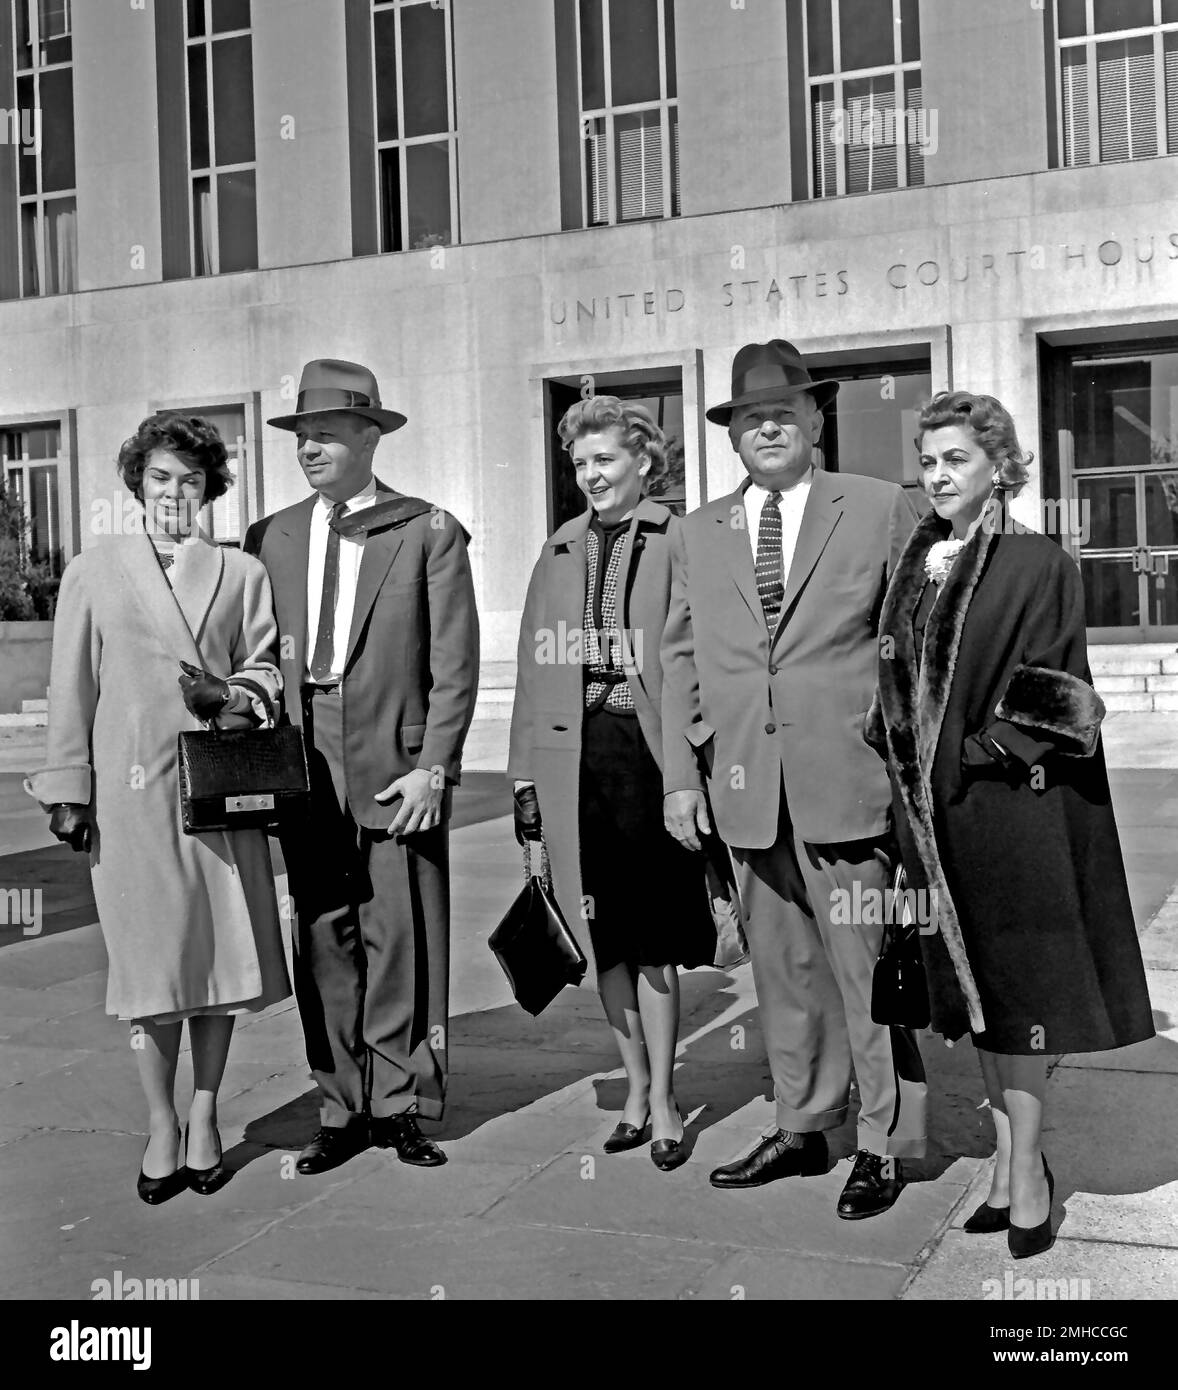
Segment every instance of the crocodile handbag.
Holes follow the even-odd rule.
[[[181,732],[178,736],[179,791],[182,828],[188,835],[216,831],[271,827],[289,816],[305,811],[309,800],[308,768],[301,730],[289,724],[276,726],[274,707],[262,685],[238,677],[235,683],[246,688],[261,700],[268,713],[268,726],[254,729],[218,730],[213,723],[206,730]]]

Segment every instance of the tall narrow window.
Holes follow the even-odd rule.
[[[674,0],[575,0],[575,23],[558,30],[558,43],[566,43],[570,51],[562,70],[577,74],[582,226],[594,226],[679,215],[678,105],[675,57]],[[570,50],[576,42],[576,64]]]
[[[1058,43],[1059,136],[1063,165],[1070,166],[1138,159],[1178,153],[1178,0],[1055,0]]]
[[[76,196],[70,0],[12,0],[15,43],[15,98],[7,115],[19,141],[18,174],[20,286],[23,297],[67,293],[76,289],[77,259]]]
[[[458,241],[457,134],[454,96],[450,0],[377,0],[373,7],[373,66],[375,90],[377,179],[381,250],[387,252],[421,249]]]
[[[818,198],[924,184],[924,148],[927,143],[922,105],[918,0],[805,0],[805,40],[811,161],[811,194]]]
[[[61,427],[57,421],[0,427],[0,454],[9,495],[16,498],[23,509],[29,527],[21,539],[21,564],[45,564],[55,576],[62,572],[62,547],[58,482],[58,459],[61,449]]]
[[[250,0],[186,0],[186,43],[192,247],[192,274],[202,276],[258,268],[256,180]]]
[[[190,407],[191,413],[200,416],[215,426],[221,435],[228,455],[228,466],[235,482],[224,495],[202,508],[201,523],[211,537],[221,543],[240,545],[244,531],[243,517],[246,525],[250,519],[246,514],[248,491],[244,484],[249,455],[246,422],[246,409],[240,405],[206,407]]]

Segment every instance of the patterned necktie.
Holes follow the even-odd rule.
[[[345,509],[345,503],[339,502],[332,507],[328,523],[328,534],[323,576],[323,583],[315,645],[310,670],[312,681],[319,684],[328,682],[332,674],[334,655],[335,612],[338,594],[340,536],[336,526]]]
[[[756,582],[768,630],[772,634],[776,628],[784,595],[782,541],[782,523],[780,509],[781,492],[770,492],[763,505],[759,520],[756,568]]]

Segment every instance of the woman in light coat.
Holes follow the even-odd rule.
[[[187,835],[181,829],[176,735],[215,718],[219,727],[246,727],[266,717],[258,689],[277,702],[282,688],[276,661],[277,632],[267,572],[255,558],[213,544],[194,527],[199,507],[223,494],[230,481],[224,446],[214,427],[202,419],[162,411],[144,421],[120,451],[119,472],[143,508],[143,527],[79,554],[65,569],[57,605],[51,670],[47,766],[30,775],[26,787],[50,813],[53,834],[90,858],[95,901],[109,958],[107,1012],[131,1023],[131,1041],[149,1109],[150,1136],[138,1181],[139,1196],[155,1205],[187,1187],[208,1194],[225,1181],[217,1123],[217,1098],[236,1014],[260,1010],[289,994],[267,838],[260,829]],[[195,1086],[188,1117],[185,1162],[182,1166],[174,1084],[183,1021],[188,1020]]]
[[[672,1085],[680,1006],[677,968],[713,963],[717,932],[708,907],[704,856],[681,847],[665,830],[663,818],[660,643],[670,597],[672,512],[642,494],[664,464],[663,434],[645,409],[609,396],[575,403],[559,426],[588,510],[559,529],[545,544],[532,576],[521,625],[508,773],[515,786],[517,835],[523,840],[546,837],[557,898],[574,932],[586,921],[601,999],[626,1070],[629,1090],[623,1117],[604,1147],[609,1154],[640,1145],[649,1132],[655,1166],[669,1170],[684,1162],[683,1124]],[[682,740],[682,768],[674,770],[675,785],[703,787],[689,744]]]

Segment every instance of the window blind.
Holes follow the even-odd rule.
[[[1087,51],[1085,47],[1072,47],[1062,51],[1062,105],[1064,132],[1064,160],[1066,165],[1082,165],[1090,162],[1091,156],[1088,104],[1088,78]]]
[[[1155,74],[1152,37],[1144,37],[1097,45],[1098,93],[1100,116],[1100,157],[1102,162],[1152,156],[1158,153]]]

